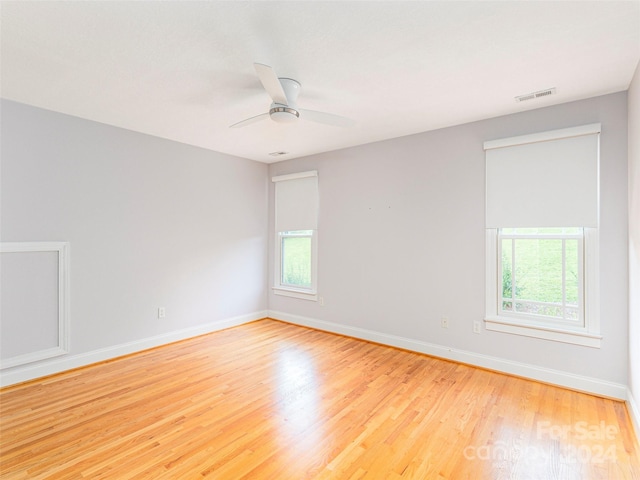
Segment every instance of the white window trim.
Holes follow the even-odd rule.
[[[507,138],[487,141],[484,142],[484,150],[514,146],[545,141],[555,140],[579,136],[595,134],[601,133],[601,123],[595,123],[581,126],[542,132]]]
[[[312,301],[317,301],[317,293],[300,289],[289,288],[279,287],[272,287],[273,293],[278,295],[295,298]]]
[[[274,294],[295,298],[313,301],[318,301],[317,290],[317,230],[312,230],[311,241],[311,288],[301,288],[283,284],[281,282],[282,274],[281,270],[282,266],[282,237],[280,232],[276,232],[275,238],[276,248],[274,274],[275,272],[274,285],[272,288]]]
[[[300,172],[295,173],[276,176],[272,177],[272,182],[276,183],[281,181],[285,181],[318,176],[317,169],[312,171]]]
[[[498,280],[498,229],[486,229],[486,273],[485,326],[487,330],[526,336],[555,341],[598,348],[601,346],[599,301],[599,240],[598,229],[592,228],[584,228],[584,326],[571,326],[551,321],[527,320],[498,314],[498,304],[501,300],[501,293]]]

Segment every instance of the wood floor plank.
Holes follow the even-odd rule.
[[[0,477],[4,479],[294,479],[572,479],[640,479],[639,446],[623,403],[336,335],[266,319],[115,360],[0,390]]]

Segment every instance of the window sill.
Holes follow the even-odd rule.
[[[600,348],[602,336],[591,332],[556,328],[549,326],[527,323],[523,323],[506,317],[490,316],[485,317],[485,328],[488,330],[525,336],[554,341],[597,348]]]
[[[293,288],[277,287],[272,287],[273,293],[278,295],[313,301],[317,301],[317,292],[309,290],[297,289]]]

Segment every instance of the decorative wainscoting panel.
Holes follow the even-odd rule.
[[[65,354],[69,352],[69,244],[65,242],[20,242],[16,243],[0,243],[0,368],[5,369]]]

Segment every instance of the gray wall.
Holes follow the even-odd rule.
[[[70,241],[71,357],[93,352],[118,353],[117,347],[184,330],[210,327],[231,318],[250,318],[269,311],[373,331],[468,352],[625,385],[638,380],[629,372],[628,309],[627,96],[625,92],[274,164],[269,166],[6,101],[2,102],[2,241]],[[600,271],[602,348],[598,349],[486,331],[479,335],[472,333],[472,321],[484,318],[485,273],[484,184],[484,141],[597,122],[602,122]],[[326,304],[272,295],[273,257],[273,211],[268,206],[268,194],[274,194],[269,176],[308,170],[319,170],[320,202],[319,237],[319,292]],[[439,328],[441,315],[450,317],[449,330]],[[167,307],[167,318],[156,319],[157,306]]]
[[[416,340],[459,350],[593,378],[622,385],[627,384],[627,96],[624,92],[333,152],[270,165],[270,176],[318,169],[320,198],[318,294],[324,298],[325,306],[312,302],[269,294],[270,311]],[[601,121],[601,196],[600,275],[602,348],[598,349],[494,332],[472,333],[472,321],[483,319],[485,294],[484,160],[483,141],[587,124]],[[440,329],[440,316],[450,317],[450,329]],[[270,236],[272,247],[274,234],[271,227]]]
[[[1,237],[3,242],[70,241],[70,336],[72,356],[207,325],[240,316],[265,314],[267,308],[266,281],[267,216],[268,206],[266,165],[8,101],[2,101],[1,192]],[[31,328],[14,341],[40,334]],[[166,307],[166,319],[157,319],[157,307]]]

